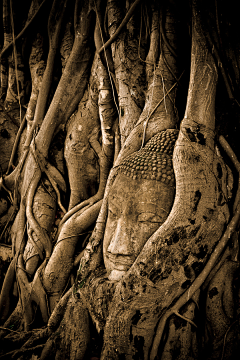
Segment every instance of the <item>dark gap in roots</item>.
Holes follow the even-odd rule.
[[[6,129],[2,129],[0,132],[1,137],[7,139],[9,139],[10,138],[10,134],[9,133]]]
[[[101,330],[100,333],[97,332],[96,327],[93,323],[91,317],[90,319],[90,325],[89,323],[90,328],[91,340],[90,338],[89,352],[88,357],[87,355],[86,359],[97,358],[101,359],[100,358],[102,349],[103,341],[103,333]]]
[[[197,208],[201,198],[201,193],[198,189],[195,193],[195,195],[193,201],[194,206],[193,207],[193,212],[196,212],[197,210]]]

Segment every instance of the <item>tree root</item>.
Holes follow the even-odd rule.
[[[54,65],[56,55],[60,40],[60,33],[66,9],[66,5],[68,0],[58,1],[54,0],[50,13],[48,21],[49,48],[47,63],[44,73],[42,82],[39,93],[35,111],[33,123],[30,132],[32,138],[33,131],[35,130],[36,126],[40,126],[44,118],[47,102],[53,75]]]
[[[56,359],[66,359],[70,358],[79,359],[84,359],[86,355],[86,351],[89,345],[90,337],[89,315],[88,311],[81,298],[74,297],[71,291],[71,294],[65,298],[66,303],[64,311],[64,315],[60,323],[55,332],[52,333],[52,334],[46,343],[40,358],[41,360],[48,359],[52,356]]]
[[[2,190],[2,189],[6,191],[10,199],[10,200],[12,204],[14,200],[13,200],[11,192],[5,185],[4,183],[4,179],[2,176],[0,179],[0,190]]]
[[[42,342],[47,338],[49,337],[50,333],[48,327],[43,328],[38,330],[32,330],[32,334],[27,341],[23,343],[22,349],[25,348],[30,348],[35,346]]]
[[[30,147],[36,163],[40,170],[45,173],[49,180],[52,186],[56,193],[57,197],[57,201],[60,208],[63,212],[65,215],[66,211],[61,202],[60,192],[59,191],[57,185],[59,185],[60,189],[66,192],[66,185],[65,181],[60,172],[45,159],[41,153],[41,152],[36,149],[35,150],[35,146],[34,142],[33,142]]]
[[[225,231],[222,237],[213,252],[204,269],[191,285],[186,291],[177,301],[174,306],[169,308],[164,314],[161,318],[158,325],[151,352],[150,360],[154,360],[157,355],[159,345],[161,341],[166,324],[169,317],[174,314],[179,315],[179,310],[191,299],[194,294],[201,286],[208,276],[218,260],[227,244],[229,240],[233,235],[239,223],[240,215],[240,181],[239,184],[235,201],[234,206],[236,206],[234,214]],[[235,155],[226,141],[222,136],[220,142],[223,147],[226,151],[233,162],[239,174],[239,180],[240,178],[240,165]]]
[[[90,71],[93,51],[93,40],[91,36],[93,16],[93,13],[89,9],[88,3],[84,2],[85,3],[76,3],[75,7],[77,23],[75,27],[76,34],[71,53],[56,90],[53,98],[40,129],[36,137],[36,141],[37,147],[42,149],[42,153],[44,157],[47,156],[49,147],[53,136],[56,131],[60,126],[64,125],[78,105],[84,94]],[[82,15],[78,17],[78,11],[82,11]]]
[[[16,201],[14,201],[14,205],[7,211],[10,212],[10,213],[8,217],[7,221],[0,235],[0,243],[2,240],[4,235],[6,230],[7,230],[8,227],[10,222],[13,221],[14,218],[17,211],[17,206]]]
[[[58,189],[57,184],[53,178],[51,177],[49,173],[47,173],[48,177],[49,180],[56,193],[57,197],[57,202],[59,207],[62,211],[65,215],[66,214],[66,210],[62,204],[59,190]]]
[[[57,168],[50,164],[47,160],[36,147],[36,145],[34,141],[31,144],[30,148],[36,163],[40,170],[46,174],[49,179],[50,183],[52,181],[59,186],[62,191],[66,192],[66,183],[63,177],[59,171],[58,172]]]
[[[8,175],[10,171],[11,167],[12,169],[14,159],[16,154],[17,149],[20,138],[25,125],[26,119],[26,113],[21,123],[16,136],[12,150],[12,151],[8,166],[6,173],[6,175]]]
[[[51,193],[53,190],[47,180],[46,185],[47,187],[48,183],[50,187],[49,191],[43,184],[38,186],[39,181],[41,177],[41,170],[37,169],[34,177],[28,189],[26,204],[28,242],[27,243],[24,252],[24,257],[26,270],[32,274],[35,272],[39,257],[42,261],[45,253],[46,258],[50,257],[52,250],[52,244],[48,234],[50,233],[55,219],[56,203],[56,199]]]
[[[17,261],[17,255],[16,255],[11,262],[6,273],[1,292],[0,301],[0,305],[1,323],[3,323],[6,319],[7,317],[9,312],[10,302],[10,293],[15,277],[15,269]]]
[[[151,6],[152,16],[152,20],[150,38],[150,43],[148,53],[146,59],[146,75],[148,83],[149,81],[152,76],[154,72],[154,70],[157,64],[157,59],[159,58],[160,46],[159,15],[159,6],[155,6],[158,4],[152,3]]]
[[[238,186],[236,195],[233,207],[233,213],[235,213],[237,207],[240,200],[240,164],[235,154],[228,143],[225,138],[221,135],[219,138],[219,142],[231,160],[233,164],[238,172],[239,177],[238,180]]]
[[[190,319],[180,314],[179,311],[175,310],[174,309],[173,314],[174,314],[180,318],[186,321],[187,322],[188,322],[196,328],[197,328],[197,325]]]
[[[36,249],[38,253],[37,255],[43,262],[43,246],[40,247],[36,241],[34,239],[33,234],[34,230],[31,228],[29,228],[27,232],[28,234],[28,239]],[[27,260],[28,262],[28,257]]]
[[[1,326],[0,325],[0,330],[6,330],[6,331],[18,334],[20,333],[20,331],[16,331],[9,328],[8,328]]]
[[[41,176],[41,171],[39,168],[38,170],[35,174],[34,178],[31,183],[28,191],[26,203],[26,212],[28,223],[29,221],[30,228],[32,228],[35,233],[40,241],[43,247],[47,259],[50,258],[52,250],[52,244],[47,233],[39,224],[36,220],[32,212],[32,209],[33,201],[37,186],[40,180]]]
[[[149,120],[153,114],[160,105],[165,99],[166,96],[170,94],[170,92],[174,89],[177,84],[178,86],[178,82],[175,82],[171,88],[167,91],[163,98],[160,99],[160,100],[150,113],[145,121],[143,129],[142,142],[141,149],[144,146],[146,134],[147,127]],[[142,118],[140,123],[139,121],[136,126],[138,126],[143,120]],[[183,74],[184,73],[182,73],[179,78],[178,81],[180,80]]]
[[[135,0],[131,7],[128,11],[118,28],[112,37],[99,49],[98,53],[100,54],[103,50],[108,48],[116,39],[119,35],[124,27],[128,22],[130,18],[131,18],[136,7],[140,2],[142,0]]]
[[[74,207],[65,214],[61,220],[58,227],[58,230],[55,236],[55,238],[56,242],[62,229],[62,227],[66,222],[68,220],[75,214],[79,211],[82,210],[84,211],[88,209],[91,205],[89,201],[90,199],[87,200],[82,202]],[[100,198],[99,200],[101,200]],[[94,205],[94,202],[93,203]]]
[[[171,45],[166,36],[163,26],[162,10],[160,13],[161,17],[160,18],[160,32],[164,42],[166,46],[172,55],[176,58],[177,58],[177,55],[174,49]]]
[[[154,68],[154,73],[152,77],[149,76],[148,83],[148,88],[144,108],[139,118],[134,127],[131,131],[124,144],[114,165],[118,166],[126,157],[131,155],[133,152],[137,151],[153,136],[160,131],[172,128],[175,128],[178,121],[177,115],[172,101],[168,101],[168,110],[166,113],[166,97],[173,93],[172,100],[176,98],[176,91],[179,80],[183,77],[184,70],[179,76],[170,74],[164,62],[162,55],[160,54],[158,61],[157,67]],[[172,65],[177,75],[179,73],[177,62],[169,56],[169,61],[174,64]],[[151,35],[151,40],[155,41],[154,37],[157,34],[153,33]],[[174,28],[168,29],[168,32],[172,32],[177,29]],[[152,57],[152,50],[150,47],[149,56]],[[162,78],[164,74],[166,78]],[[162,85],[164,80],[164,86]]]
[[[238,322],[239,322],[239,318],[240,314],[239,314],[236,320],[232,322],[232,323],[228,328],[224,336],[223,342],[223,346],[221,355],[221,359],[219,360],[223,360],[224,358],[226,343],[227,337],[230,331],[234,325]]]
[[[61,231],[63,226],[66,222],[68,220],[78,212],[81,210],[85,211],[93,205],[97,203],[99,201],[103,199],[104,191],[104,189],[101,189],[101,191],[99,191],[94,195],[88,199],[75,206],[67,212],[65,214],[61,220],[59,224],[58,230],[56,234],[55,239],[58,239],[58,237]]]
[[[93,130],[89,136],[89,142],[96,153],[97,154],[100,168],[100,174],[99,187],[97,193],[88,199],[81,202],[77,205],[75,205],[79,198],[75,193],[74,197],[73,189],[77,189],[77,184],[81,177],[81,172],[79,172],[78,168],[74,169],[74,165],[78,165],[82,166],[83,160],[81,161],[82,154],[79,154],[78,161],[72,161],[76,154],[69,155],[70,146],[66,146],[66,152],[65,156],[67,161],[70,157],[71,161],[67,162],[68,170],[71,175],[70,178],[70,187],[71,191],[70,206],[69,204],[70,209],[60,222],[57,236],[59,235],[62,225],[73,215],[84,207],[90,206],[102,199],[104,194],[106,183],[113,160],[114,144],[114,137],[113,126],[116,115],[116,111],[112,96],[111,95],[111,89],[109,77],[106,70],[99,58],[98,63],[99,63],[98,72],[98,80],[99,84],[98,89],[99,92],[98,99],[99,114],[90,110],[93,105],[91,99],[91,95],[89,92],[86,108],[87,114],[90,113],[92,117],[92,121],[99,122],[99,116],[100,118],[102,137],[102,146],[100,145],[98,137],[98,131],[96,131],[96,124],[89,123],[89,126],[93,126]],[[82,143],[84,140],[77,130],[76,139],[73,143],[75,147],[78,142]],[[85,112],[81,112],[81,120],[86,116]]]
[[[98,109],[96,102],[97,92],[93,94],[92,87],[94,89],[98,80],[95,74],[90,77],[90,89],[85,91],[84,99],[80,103],[77,112],[69,119],[67,134],[65,142],[64,155],[69,176],[70,194],[70,198],[68,208],[68,212],[78,204],[80,204],[96,193],[96,189],[99,179],[99,169],[98,158],[101,153],[101,146],[99,142],[100,138],[100,125]],[[99,68],[101,64],[99,58],[95,57],[93,64],[92,69]]]
[[[206,334],[204,343],[208,349],[207,354],[207,359],[218,359],[221,357],[222,349],[224,345],[224,337],[236,314],[237,314],[238,302],[238,296],[236,299],[234,292],[234,280],[238,272],[239,275],[239,261],[233,261],[231,257],[226,259],[226,260],[222,266],[212,279],[207,289],[206,295],[205,312],[205,324]],[[226,359],[231,358],[230,353],[235,354],[234,348],[235,342],[233,333],[231,333],[226,344]],[[231,252],[233,252],[235,248],[230,248]],[[212,339],[212,334],[214,335]]]
[[[168,318],[172,315],[175,314],[179,315],[179,310],[191,299],[194,294],[201,286],[213,268],[217,260],[233,234],[238,224],[240,216],[240,205],[239,205],[236,213],[230,222],[223,236],[219,242],[206,265],[204,269],[191,285],[186,291],[177,301],[174,306],[168,309],[161,318],[158,325],[152,347],[150,356],[150,360],[154,360],[157,356],[158,350]],[[187,321],[189,319],[184,319]]]
[[[44,272],[44,279],[43,281],[44,287],[49,295],[50,307],[50,312],[52,312],[60,298],[63,290],[69,277],[73,264],[73,258],[75,247],[81,233],[85,231],[95,222],[101,207],[102,201],[100,200],[82,213],[76,213],[75,216],[70,218],[63,226],[53,252]],[[68,233],[72,234],[70,237]]]
[[[63,316],[69,298],[72,294],[72,288],[70,288],[66,293],[60,300],[54,309],[50,317],[47,325],[50,330],[51,331],[55,330],[59,324]]]
[[[94,10],[96,14],[96,23],[95,27],[94,38],[96,49],[96,50],[100,56],[101,60],[105,67],[110,72],[109,76],[112,76],[113,82],[114,80],[114,66],[112,56],[112,54],[110,50],[104,48],[104,55],[100,49],[100,48],[104,46],[104,43],[106,39],[106,32],[104,28],[104,20],[102,15],[105,9],[104,8],[104,2],[98,0],[94,1]]]
[[[46,259],[38,269],[31,284],[29,282],[23,262],[22,255],[20,255],[18,259],[18,263],[17,276],[18,281],[21,292],[21,297],[22,307],[24,322],[25,331],[28,331],[34,320],[34,316],[32,306],[32,302],[35,302],[36,305],[39,306],[44,323],[47,323],[49,316],[48,301],[46,293],[41,281],[40,277],[42,272],[46,265]]]

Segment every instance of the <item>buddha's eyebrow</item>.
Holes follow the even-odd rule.
[[[111,208],[111,205],[117,208],[118,209],[119,209],[121,204],[122,204],[122,200],[121,200],[115,196],[111,194],[109,196],[108,207],[110,206]]]
[[[137,204],[137,209],[139,213],[142,212],[152,212],[156,214],[157,212],[157,207],[155,203],[147,202],[148,201],[144,202],[141,202]]]

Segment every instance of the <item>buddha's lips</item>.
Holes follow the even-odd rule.
[[[116,267],[120,266],[129,267],[127,268],[131,267],[135,259],[133,257],[125,255],[114,255],[108,252],[106,254],[108,258],[112,263]]]

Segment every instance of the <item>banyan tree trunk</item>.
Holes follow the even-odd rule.
[[[176,195],[172,210],[167,220],[149,239],[126,277],[118,284],[109,309],[109,314],[104,331],[104,342],[101,359],[137,359],[153,359],[157,356],[162,359],[194,359],[199,356],[195,325],[199,325],[196,317],[199,301],[199,291],[189,298],[176,315],[176,310],[172,312],[169,323],[162,325],[165,314],[191,285],[203,269],[210,255],[221,237],[229,217],[226,187],[226,168],[220,156],[216,153],[214,145],[215,113],[215,96],[217,80],[217,69],[212,55],[208,48],[200,22],[198,5],[195,0],[193,8],[193,24],[190,83],[185,114],[173,155],[173,162],[176,179]],[[157,329],[162,327],[164,336],[159,337]],[[156,336],[159,341],[153,341]]]

